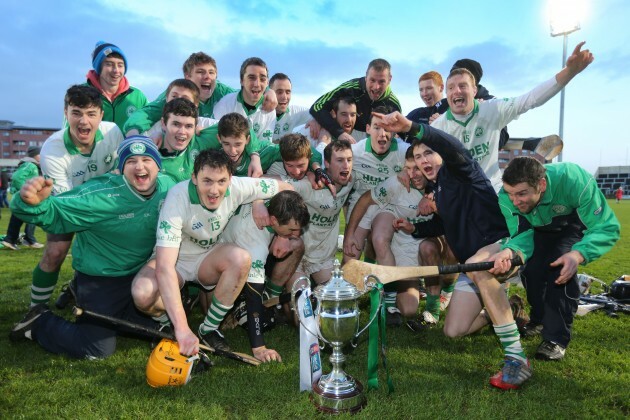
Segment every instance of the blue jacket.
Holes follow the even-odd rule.
[[[419,124],[429,124],[429,119],[433,114],[437,113],[441,115],[447,111],[449,107],[448,103],[446,98],[444,98],[433,106],[417,108],[413,110],[407,115],[407,119]]]
[[[434,237],[444,234],[447,242],[458,261],[463,263],[481,248],[505,238],[509,237],[509,232],[504,218],[499,207],[498,198],[490,182],[477,162],[472,159],[469,153],[455,137],[422,123],[416,138],[440,155],[444,161],[433,186],[438,216],[428,221],[415,224],[415,230],[412,235],[417,238]],[[418,126],[414,124],[411,131],[414,132]]]

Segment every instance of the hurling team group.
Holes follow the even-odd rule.
[[[183,78],[174,79],[153,103],[126,79],[127,57],[118,46],[100,41],[94,49],[86,83],[68,88],[64,101],[65,128],[51,135],[40,150],[39,168],[10,201],[14,217],[45,229],[48,238],[40,261],[33,271],[30,310],[9,334],[13,340],[31,339],[50,352],[77,358],[104,358],[115,352],[117,329],[86,316],[73,323],[54,313],[48,305],[71,246],[74,277],[60,295],[84,309],[173,333],[184,356],[199,353],[199,343],[231,352],[222,330],[230,316],[245,327],[254,357],[263,362],[281,361],[281,355],[265,342],[264,331],[281,309],[267,309],[264,302],[287,293],[296,279],[307,275],[316,285],[328,281],[343,233],[343,260],[359,259],[387,266],[412,266],[494,261],[493,270],[397,281],[384,287],[388,328],[404,324],[416,333],[435,328],[444,311],[443,333],[451,338],[467,335],[491,324],[504,352],[503,368],[490,378],[490,384],[501,389],[517,389],[532,376],[532,364],[521,344],[521,338],[541,336],[535,359],[560,360],[565,356],[578,303],[577,268],[604,255],[619,238],[620,225],[592,176],[574,163],[543,164],[533,157],[516,157],[501,171],[498,152],[508,139],[507,124],[522,114],[547,102],[593,61],[593,55],[578,43],[562,70],[520,97],[495,99],[479,82],[484,73],[478,61],[459,59],[445,78],[433,70],[422,74],[417,84],[425,106],[404,114],[390,86],[391,65],[384,59],[370,61],[365,76],[349,80],[321,97],[309,108],[291,104],[292,83],[285,73],[271,74],[262,58],[250,57],[241,64],[239,90],[219,82],[216,60],[202,52],[192,54],[183,64]],[[521,300],[507,298],[507,280],[519,275],[532,310],[525,314]],[[204,315],[201,325],[191,325],[188,320],[197,301]],[[344,211],[346,230],[340,233],[340,213]],[[522,267],[511,266],[517,256],[525,263]],[[427,301],[419,311],[421,297]]]

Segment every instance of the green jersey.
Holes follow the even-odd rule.
[[[165,199],[168,189],[175,184],[169,177],[159,174],[156,189],[152,196],[147,198],[140,195],[130,186],[122,175],[107,174],[93,179],[72,190],[56,196],[51,196],[35,207],[24,203],[18,194],[11,204],[11,209],[18,217],[28,223],[34,223],[48,232],[57,234],[77,232],[72,249],[74,269],[88,275],[118,277],[136,273],[147,261],[151,255],[155,244],[155,233],[160,209]]]
[[[285,176],[288,175],[284,167],[283,160],[280,151],[280,145],[275,143],[273,144],[267,144],[260,152],[261,165],[264,173],[271,175]],[[312,155],[309,161],[309,167],[310,169],[315,162],[322,168],[322,156],[320,152],[311,146]]]
[[[28,179],[35,177],[40,175],[40,171],[39,167],[32,158],[24,158],[27,159],[31,159],[32,161],[25,160],[20,164],[18,168],[14,173],[12,177],[10,191],[12,195],[16,195]]]
[[[130,130],[135,129],[140,133],[143,133],[151,128],[157,122],[161,119],[164,106],[166,102],[166,91],[161,94],[152,102],[139,109],[130,116],[125,124],[123,132],[126,133]],[[198,108],[200,117],[205,117],[210,118],[213,114],[215,104],[226,95],[238,91],[218,81],[217,80],[216,86],[210,98],[204,102],[200,101]]]
[[[169,153],[164,149],[160,149],[160,153],[162,157],[162,166],[161,171],[173,178],[177,183],[191,178],[193,171],[193,167],[196,156],[203,150],[210,149],[220,150],[222,146],[219,141],[217,136],[218,132],[218,123],[202,130],[198,135],[194,135],[186,149],[173,153]],[[247,156],[246,165],[244,168],[244,175],[237,176],[247,176],[247,171],[250,161],[249,154],[256,152],[260,149],[261,143],[255,133],[250,128],[250,140],[245,149],[243,157]],[[239,164],[240,169],[243,164]]]
[[[268,173],[272,175],[287,175],[282,164],[282,157],[279,148],[279,144],[271,143],[267,141],[263,141],[261,144],[259,155],[261,162],[261,166],[264,173]],[[233,174],[235,176],[248,176],[248,168],[251,162],[251,157],[246,148],[238,163],[236,165]],[[311,149],[313,153],[310,161],[309,162],[309,166],[316,162],[321,165],[322,160],[321,155],[319,152],[312,148]],[[275,167],[277,168],[271,171]]]
[[[499,204],[507,223],[511,238],[503,247],[522,252],[526,259],[532,256],[533,250],[533,241],[534,229],[555,227],[554,221],[570,214],[576,212],[584,228],[582,239],[573,245],[572,250],[577,251],[584,257],[586,264],[600,257],[610,250],[619,237],[620,231],[620,225],[612,210],[608,205],[604,196],[597,186],[595,179],[583,169],[577,165],[572,163],[545,164],[547,187],[538,205],[527,214],[523,214],[514,206],[503,188],[499,192]],[[519,221],[523,217],[530,225],[528,229],[519,232]],[[562,229],[561,224],[557,224],[558,229]]]
[[[133,86],[129,86],[129,89],[115,97],[112,103],[106,96],[101,93],[104,114],[102,120],[105,121],[113,122],[122,130],[129,117],[137,110],[142,109],[147,103],[147,99],[141,90]],[[84,85],[94,86],[92,83],[88,82]]]

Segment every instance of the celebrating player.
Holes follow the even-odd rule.
[[[327,130],[332,138],[344,139],[354,144],[355,139],[343,129],[331,114],[335,100],[342,97],[350,97],[356,100],[357,114],[356,129],[362,132],[368,124],[372,110],[379,106],[383,106],[400,111],[401,107],[397,97],[392,93],[390,85],[392,77],[391,72],[391,65],[386,60],[378,58],[371,61],[368,66],[365,76],[347,81],[330,92],[323,95],[311,106],[310,111],[315,120],[310,122],[311,134],[312,138],[319,138],[321,126]]]
[[[474,75],[464,67],[452,70],[447,79],[447,97],[450,109],[431,124],[434,127],[444,131],[458,138],[475,159],[479,163],[497,191],[501,188],[501,173],[498,161],[499,146],[501,129],[522,114],[545,103],[564,88],[572,79],[589,65],[594,59],[589,50],[581,51],[584,41],[576,46],[565,67],[552,78],[519,97],[479,102],[475,98],[477,87]]]
[[[269,83],[270,88],[275,92],[278,102],[276,109],[276,122],[273,137],[273,142],[277,144],[283,136],[292,132],[297,127],[304,124],[311,119],[309,112],[307,107],[298,106],[290,104],[292,92],[292,83],[289,77],[283,73],[276,73],[270,78]]]
[[[129,137],[118,148],[120,176],[109,174],[90,180],[70,191],[51,197],[54,187],[53,180],[40,177],[29,180],[12,202],[12,209],[22,220],[39,225],[53,234],[78,233],[73,248],[73,267],[76,271],[75,282],[76,301],[81,308],[105,315],[127,320],[155,328],[157,323],[136,311],[130,293],[132,280],[150,256],[155,243],[155,229],[159,210],[168,190],[174,183],[169,177],[159,174],[160,156],[153,142],[145,137]],[[44,302],[33,307],[11,332],[11,339],[29,339],[37,342],[48,351],[78,358],[103,358],[113,354],[116,346],[116,330],[87,318],[79,323],[73,323],[53,314]]]
[[[213,118],[219,119],[228,113],[235,112],[240,114],[248,118],[250,125],[260,140],[264,140],[271,141],[276,123],[275,110],[271,111],[266,111],[263,107],[263,96],[268,86],[268,71],[266,63],[261,59],[257,57],[250,57],[242,63],[240,71],[240,77],[241,89],[237,92],[229,94],[220,100],[216,105],[213,112]]]
[[[354,183],[352,168],[353,167],[351,142],[343,140],[338,140],[330,143],[324,150],[324,159],[326,163],[326,173],[335,187],[336,193],[335,197],[328,188],[316,190],[306,178],[299,181],[288,180],[295,189],[304,199],[308,207],[310,216],[309,228],[304,235],[305,253],[295,276],[307,275],[311,277],[315,282],[320,283],[330,280],[337,246],[339,227],[339,215]]]
[[[51,135],[43,145],[40,155],[42,174],[53,181],[52,194],[56,195],[76,187],[90,179],[113,170],[117,155],[117,149],[123,138],[122,133],[115,123],[102,121],[104,113],[101,95],[93,86],[76,85],[69,88],[64,98],[64,112],[68,127]],[[73,236],[72,232],[48,233],[46,246],[41,260],[34,270],[31,291],[31,306],[48,302],[58,280],[60,268],[70,248]]]
[[[300,237],[309,224],[309,212],[301,196],[296,191],[281,191],[265,203],[255,203],[264,206],[268,212],[269,222],[260,230],[253,217],[253,204],[245,204],[230,221],[221,236],[221,242],[234,244],[248,251],[252,261],[244,291],[245,297],[243,304],[246,308],[247,329],[253,355],[262,362],[281,361],[280,355],[274,350],[266,347],[263,332],[263,298],[268,299],[280,295],[285,285],[292,277],[304,253],[304,245]],[[270,279],[265,278],[265,266],[269,256],[273,256],[273,262],[269,268],[271,275]]]
[[[363,244],[357,243],[354,234],[357,227],[367,230],[372,229],[369,224],[365,225],[370,219],[364,217],[365,213],[378,211],[383,223],[389,222],[390,226],[394,226],[397,220],[401,218],[411,223],[422,221],[431,217],[417,216],[417,207],[422,197],[427,181],[415,162],[411,147],[407,151],[404,169],[408,172],[412,187],[410,191],[395,177],[390,177],[362,195],[356,204],[346,224],[344,239],[344,254],[354,257],[361,249]],[[383,236],[378,232],[374,232],[372,239],[379,265],[402,266],[413,266],[418,265],[418,253],[419,245],[424,240],[415,238],[407,233],[398,230],[390,238],[387,234]],[[418,308],[419,297],[418,279],[396,283],[397,292],[396,307],[401,316],[414,316]]]
[[[219,325],[245,283],[251,264],[251,258],[248,252],[232,244],[218,243],[219,236],[240,205],[254,200],[270,198],[280,191],[292,188],[287,184],[276,180],[232,177],[232,161],[222,150],[203,150],[195,160],[192,179],[178,184],[171,189],[162,208],[157,226],[156,254],[140,272],[134,282],[132,290],[135,303],[140,310],[157,318],[164,324],[172,323],[182,354],[189,355],[198,353],[200,340],[208,346],[224,350],[230,350],[224,338],[218,330]],[[185,282],[194,282],[209,290],[214,289],[213,297],[205,318],[198,331],[199,338],[190,330],[181,300],[180,291]]]
[[[414,157],[427,179],[434,184],[435,199],[439,216],[414,225],[404,222],[397,227],[419,238],[444,235],[455,257],[461,262],[475,262],[486,261],[500,249],[499,241],[510,236],[500,209],[496,194],[488,179],[478,164],[454,137],[426,125],[413,123],[396,112],[383,117],[382,125],[398,132],[409,132],[417,136],[413,143]],[[445,334],[455,336],[455,327],[466,333],[472,328],[470,324],[479,313],[478,292],[493,323],[493,327],[501,342],[505,355],[503,370],[490,378],[491,385],[503,389],[517,389],[532,375],[532,369],[520,343],[519,333],[511,312],[507,297],[501,284],[513,270],[507,259],[496,259],[493,270],[467,273],[472,281],[462,274],[457,283],[445,325]]]
[[[503,187],[499,194],[501,209],[507,221],[512,239],[491,260],[502,260],[516,252],[521,253],[527,257],[527,264],[521,274],[531,308],[530,322],[526,328],[541,331],[543,339],[536,352],[535,357],[542,360],[559,360],[563,358],[571,337],[572,321],[577,309],[580,293],[577,278],[577,265],[589,263],[607,253],[619,238],[620,225],[593,177],[576,164],[563,163],[543,165],[531,157],[515,158],[506,168],[503,175]],[[522,229],[522,219],[526,219],[529,229]]]
[[[115,123],[122,130],[128,118],[138,109],[142,108],[147,102],[145,95],[136,87],[131,86],[125,75],[128,69],[127,59],[122,50],[114,44],[98,41],[92,54],[92,61],[93,69],[88,72],[86,85],[95,87],[100,93],[104,110],[103,120]]]

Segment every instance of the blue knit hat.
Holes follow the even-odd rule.
[[[150,138],[143,136],[131,136],[122,141],[118,148],[118,157],[119,161],[118,166],[119,171],[122,173],[126,160],[132,156],[150,156],[161,170],[161,156],[155,144]]]
[[[101,68],[103,62],[106,57],[113,53],[117,53],[121,55],[124,62],[125,68],[125,74],[128,67],[127,60],[124,54],[120,48],[113,44],[107,43],[103,41],[96,42],[95,48],[92,54],[92,62],[93,68],[97,74],[100,74]]]

